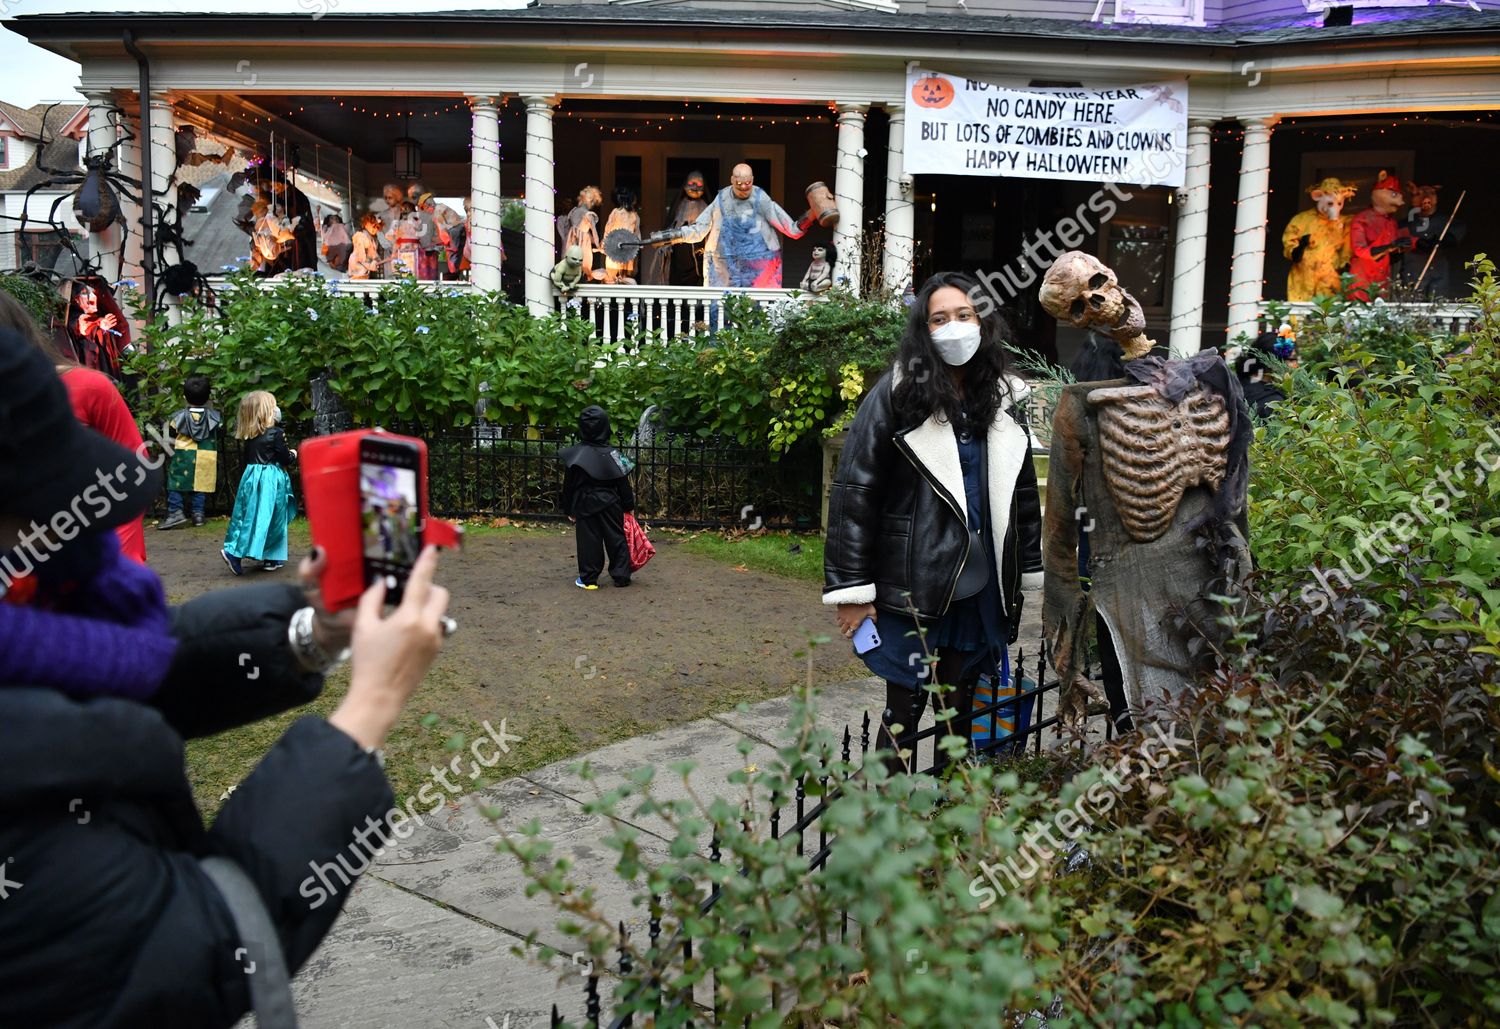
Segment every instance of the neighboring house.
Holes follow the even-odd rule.
[[[82,175],[81,150],[87,127],[87,108],[78,104],[41,104],[25,108],[0,101],[0,203],[5,217],[0,222],[0,271],[16,269],[27,263],[71,272],[75,261],[67,252],[48,219],[54,217],[72,236],[75,244],[85,255],[88,251],[88,237],[73,217],[71,197],[77,183],[39,189],[27,200],[26,194],[32,187],[56,177],[37,165],[36,156],[45,136],[46,148],[41,157],[42,165],[74,175]],[[24,208],[27,220],[24,230],[20,219]]]
[[[1305,190],[1327,174],[1361,183],[1345,213],[1364,207],[1377,170],[1444,186],[1442,211],[1465,189],[1466,237],[1452,260],[1490,249],[1500,230],[1500,195],[1482,184],[1500,154],[1500,12],[1491,5],[1394,0],[1333,6],[1319,0],[683,0],[539,0],[520,10],[447,10],[414,6],[389,14],[121,14],[32,14],[9,20],[8,28],[82,65],[81,87],[92,105],[138,113],[139,66],[118,41],[130,31],[150,62],[152,133],[187,123],[312,176],[359,211],[378,199],[383,182],[414,173],[438,196],[474,195],[473,282],[500,288],[500,198],[525,195],[524,247],[508,247],[508,262],[522,261],[525,301],[538,314],[557,306],[547,273],[557,259],[554,223],[586,185],[637,191],[644,232],[660,228],[688,171],[703,172],[711,195],[741,160],[795,219],[808,184],[823,180],[838,200],[840,225],[785,244],[784,286],[798,283],[816,244],[832,242],[853,282],[899,288],[942,267],[990,274],[1014,267],[1024,244],[1057,225],[1112,183],[1055,177],[905,171],[904,126],[927,101],[908,93],[909,67],[1015,88],[1072,87],[1101,90],[1186,81],[1187,95],[1174,134],[1188,174],[1182,186],[1129,186],[1113,212],[1067,242],[1108,262],[1145,307],[1151,333],[1181,353],[1254,328],[1264,301],[1286,295],[1281,228],[1310,203]],[[583,286],[581,301],[608,311],[599,324],[663,324],[704,299],[690,288]],[[1032,281],[1013,302],[1022,341],[1065,361],[1083,336],[1041,313]]]

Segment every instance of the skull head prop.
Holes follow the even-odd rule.
[[[1052,316],[1075,327],[1096,329],[1109,335],[1122,345],[1124,360],[1133,360],[1147,355],[1157,343],[1145,335],[1145,315],[1138,302],[1120,286],[1114,272],[1092,255],[1079,251],[1070,251],[1059,256],[1044,277],[1040,292],[1040,302]]]

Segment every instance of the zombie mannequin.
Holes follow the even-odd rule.
[[[67,317],[67,333],[79,363],[89,368],[101,371],[118,380],[120,376],[120,355],[130,343],[130,326],[104,280],[93,276],[73,281]]]
[[[719,287],[759,287],[780,288],[782,284],[782,253],[778,233],[792,239],[801,238],[816,219],[810,211],[799,221],[795,221],[761,189],[754,185],[753,172],[747,164],[737,164],[731,172],[731,185],[723,189],[692,224],[673,233],[671,239],[689,243],[705,240],[703,285]]]
[[[596,210],[602,203],[602,193],[597,186],[588,186],[579,192],[576,204],[568,213],[557,218],[556,226],[565,251],[573,247],[578,247],[582,256],[582,268],[584,281],[595,280],[594,265],[594,255],[600,248],[599,220]],[[602,270],[597,277],[603,278]]]
[[[1448,252],[1460,242],[1464,234],[1464,223],[1438,212],[1438,185],[1420,185],[1411,181],[1408,185],[1412,206],[1405,218],[1406,226],[1414,242],[1413,250],[1402,255],[1402,280],[1408,285],[1417,286],[1424,295],[1441,298],[1452,296],[1451,269]],[[1426,275],[1421,277],[1425,265]]]
[[[829,290],[833,283],[833,261],[829,258],[829,247],[819,246],[813,248],[812,260],[800,284],[800,289],[813,293],[819,293]]]
[[[1350,227],[1350,239],[1353,256],[1350,269],[1356,283],[1352,295],[1368,300],[1380,288],[1387,287],[1391,280],[1390,253],[1410,250],[1413,241],[1409,233],[1398,224],[1394,214],[1404,203],[1400,184],[1396,177],[1382,170],[1371,190],[1371,207],[1353,216]]]
[[[563,258],[555,265],[550,274],[551,282],[564,297],[570,297],[576,289],[583,277],[583,255],[580,246],[574,245],[568,247]]]
[[[1143,335],[1140,307],[1109,270],[1090,255],[1074,251],[1061,256],[1044,279],[1039,299],[1051,314],[1074,325],[1101,330],[1121,341],[1127,378],[1065,387],[1053,420],[1044,532],[1044,630],[1063,689],[1062,713],[1075,721],[1101,696],[1081,672],[1096,609],[1110,633],[1120,665],[1125,694],[1137,726],[1150,704],[1186,689],[1195,672],[1190,640],[1199,632],[1217,638],[1219,606],[1210,596],[1230,594],[1250,571],[1246,496],[1251,425],[1237,381],[1213,349],[1176,362],[1147,356],[1153,341]],[[1080,585],[1078,554],[1086,533],[1091,590],[1084,592]]]
[[[1340,269],[1348,264],[1351,257],[1349,230],[1350,217],[1341,214],[1346,200],[1356,192],[1355,187],[1329,176],[1307,190],[1315,206],[1297,213],[1288,223],[1282,235],[1283,254],[1293,262],[1287,281],[1287,300],[1292,301],[1308,301],[1319,295],[1337,294],[1340,284]]]
[[[651,250],[643,259],[643,282],[655,285],[699,285],[703,282],[702,248],[696,244],[680,243]],[[666,228],[679,228],[693,224],[708,206],[704,198],[704,175],[694,169],[684,180],[680,193],[667,219]]]

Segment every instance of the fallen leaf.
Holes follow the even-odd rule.
[[[735,572],[744,572],[748,571],[748,567],[743,564],[732,567]]]

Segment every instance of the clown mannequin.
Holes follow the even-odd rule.
[[[1340,283],[1340,271],[1350,260],[1349,228],[1350,218],[1341,214],[1344,203],[1355,192],[1355,188],[1329,176],[1307,190],[1315,206],[1300,212],[1289,221],[1282,235],[1283,254],[1293,262],[1287,281],[1287,300],[1292,301],[1307,301],[1317,296],[1337,293]]]
[[[761,189],[755,186],[752,168],[742,163],[733,167],[730,186],[722,190],[693,223],[672,233],[669,239],[689,243],[705,240],[703,285],[719,287],[759,287],[780,288],[782,284],[782,253],[778,233],[792,239],[800,239],[815,220],[810,211],[799,221],[795,221]]]
[[[1401,270],[1403,283],[1418,287],[1424,295],[1441,298],[1451,297],[1450,266],[1447,252],[1461,241],[1464,233],[1464,224],[1438,212],[1438,185],[1420,185],[1412,181],[1408,185],[1412,206],[1405,218],[1407,228],[1413,239],[1414,249],[1402,256]],[[1421,277],[1425,266],[1427,275]]]
[[[1394,215],[1404,202],[1399,180],[1382,169],[1371,191],[1372,207],[1352,217],[1350,228],[1350,242],[1353,255],[1350,269],[1355,281],[1352,295],[1367,300],[1379,289],[1385,288],[1391,281],[1390,253],[1410,249],[1413,241],[1405,229],[1399,226]]]

